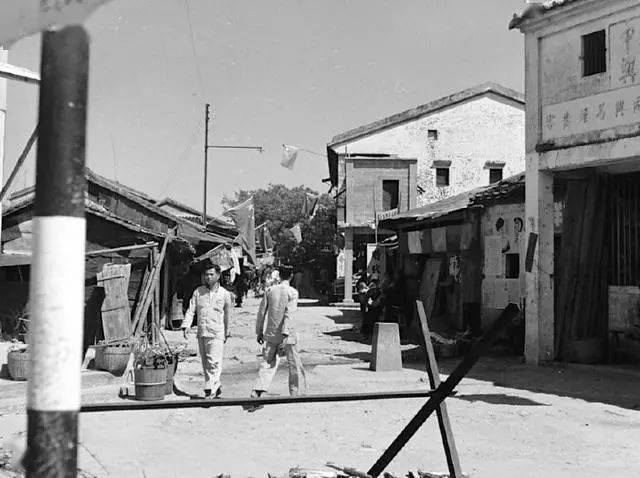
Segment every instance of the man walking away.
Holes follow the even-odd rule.
[[[185,339],[193,321],[194,315],[197,315],[197,333],[198,343],[203,369],[205,381],[204,390],[205,398],[219,398],[222,392],[221,377],[224,344],[229,334],[229,321],[232,304],[231,294],[220,285],[221,269],[216,263],[207,267],[203,274],[203,285],[197,288],[193,293],[183,324],[183,332]]]
[[[289,367],[289,391],[291,396],[298,396],[299,381],[302,370],[302,366],[297,348],[297,336],[294,326],[294,314],[297,308],[298,292],[288,283],[293,269],[288,268],[281,268],[280,273],[281,283],[272,286],[265,294],[258,311],[256,326],[257,342],[263,346],[263,361],[260,367],[257,381],[250,397],[258,398],[268,390],[278,368],[281,352],[286,355]],[[255,411],[262,406],[248,407],[248,411]]]

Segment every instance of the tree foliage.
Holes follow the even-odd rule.
[[[237,190],[232,198],[225,195],[222,200],[222,206],[226,210],[254,196],[255,226],[266,223],[275,244],[274,252],[277,259],[296,268],[306,265],[327,267],[326,261],[333,259],[333,245],[336,232],[336,215],[334,198],[327,194],[321,194],[309,188],[301,186],[290,188],[281,184],[270,184],[266,189],[246,190]],[[319,196],[316,214],[312,219],[305,215],[303,208],[307,195]],[[297,244],[290,230],[296,223],[301,226],[302,242]]]

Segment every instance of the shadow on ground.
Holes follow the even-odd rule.
[[[482,358],[472,369],[466,377],[491,383],[496,386],[566,397],[581,399],[589,402],[602,403],[632,410],[640,410],[640,373],[634,374],[622,373],[614,367],[600,366],[596,367],[582,366],[575,366],[559,363],[537,366],[525,364],[523,358],[501,353],[495,348],[491,354]],[[352,328],[325,333],[343,340],[367,344],[371,344],[371,340],[363,338],[359,331],[361,322],[359,310],[339,308],[340,314],[327,316],[337,324],[353,324]],[[423,346],[416,346],[402,351],[403,367],[426,371],[426,357]],[[439,359],[439,367],[442,374],[449,375],[461,361],[461,357],[449,359]],[[366,352],[340,354],[344,358],[359,360],[366,362],[370,361],[370,353]],[[509,395],[493,395],[471,398],[484,401],[495,400],[488,403],[501,403],[500,400],[509,401]],[[526,405],[522,403],[510,403],[516,405]],[[404,345],[410,343],[403,340]]]
[[[524,364],[522,357],[490,355],[482,358],[470,371],[466,378],[489,382],[496,386],[585,400],[589,402],[602,403],[634,410],[640,410],[640,378],[616,371],[614,367],[598,366],[600,367],[576,366],[559,363],[537,366]],[[422,360],[402,360],[405,367],[425,371],[425,353],[418,348],[410,351],[412,359],[420,355]],[[462,358],[439,360],[439,367],[442,374],[450,375]]]
[[[452,398],[470,402],[476,402],[481,401],[489,404],[502,405],[525,406],[550,406],[547,404],[543,403],[526,398],[513,395],[504,394],[500,393],[501,394],[478,394],[456,395]]]

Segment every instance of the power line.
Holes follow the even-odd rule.
[[[192,134],[185,149],[179,154],[171,170],[167,179],[161,189],[161,195],[165,195],[171,185],[178,175],[176,174],[180,167],[184,167],[185,160],[189,160],[192,150],[195,145],[195,139],[200,133],[203,127],[202,123],[198,122],[197,125]]]
[[[199,81],[200,93],[201,97],[205,96],[204,95],[203,90],[203,82],[201,72],[199,66],[195,45],[195,39],[192,25],[190,8],[188,0],[184,0],[188,25],[189,29],[189,35],[191,46],[192,54],[194,62],[194,67]]]

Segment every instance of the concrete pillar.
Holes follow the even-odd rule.
[[[353,303],[352,285],[353,279],[353,228],[347,227],[345,230],[345,245],[344,250],[345,266],[344,289],[344,303]]]
[[[526,272],[527,295],[526,300],[525,333],[525,358],[528,364],[537,364],[554,359],[554,218],[553,187],[553,174],[539,170],[539,158],[537,153],[527,154],[526,175],[526,232],[538,234],[538,238],[533,260],[532,272]]]
[[[7,80],[3,78],[0,78],[0,190],[4,182],[3,175],[5,159],[5,128],[6,118],[7,96]],[[0,63],[8,63],[8,51],[0,48]],[[0,236],[1,238],[2,224],[2,201],[0,201]],[[1,239],[0,241],[0,253],[2,252]]]

